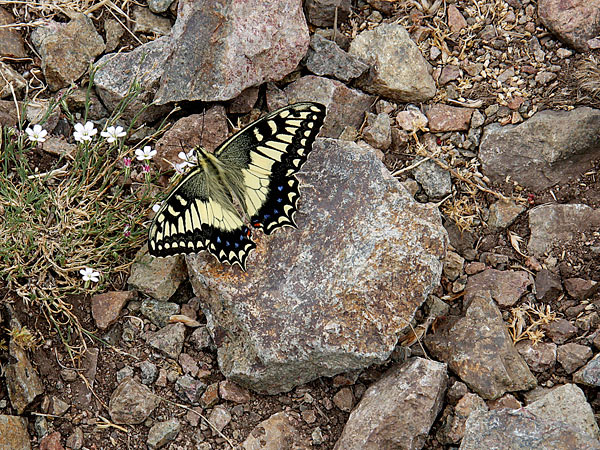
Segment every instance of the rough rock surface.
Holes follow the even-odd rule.
[[[600,449],[600,442],[579,429],[562,422],[538,418],[527,411],[515,411],[507,409],[500,409],[487,412],[475,411],[467,421],[465,435],[461,443],[460,450],[500,449],[523,450],[583,450],[595,450]]]
[[[121,310],[126,303],[135,297],[135,293],[131,291],[111,291],[102,294],[94,295],[91,300],[92,314],[98,328],[104,330],[114,323],[117,319]]]
[[[479,155],[484,173],[494,182],[503,183],[508,175],[521,185],[532,190],[541,190],[585,172],[590,166],[590,162],[600,156],[600,146],[594,137],[600,128],[600,110],[584,107],[580,107],[570,111],[556,111],[546,110],[538,113],[521,124],[502,126],[496,122],[485,127],[479,151]]]
[[[369,71],[358,80],[359,85],[368,92],[387,97],[400,102],[416,102],[430,100],[436,93],[435,83],[429,72],[429,65],[423,57],[419,49],[411,39],[407,31],[400,24],[381,24],[374,29],[361,32],[351,43],[349,53],[361,59],[370,65]]]
[[[19,416],[5,415],[0,415],[0,449],[5,450],[31,450],[30,439],[27,430],[27,420],[24,418]]]
[[[501,313],[489,294],[483,293],[473,297],[463,317],[450,317],[443,323],[439,325],[434,333],[427,336],[425,343],[432,356],[446,362],[451,370],[457,374],[468,386],[485,399],[495,399],[507,392],[530,389],[536,386],[536,380],[515,348],[503,322]]]
[[[3,8],[0,8],[0,55],[19,58],[23,58],[27,57],[27,53],[26,53],[23,39],[20,33],[14,28],[2,28],[1,26],[15,23],[15,18],[9,11]]]
[[[235,98],[246,88],[268,81],[279,80],[294,69],[306,53],[309,42],[309,35],[300,0],[281,2],[270,0],[255,0],[248,2],[231,2],[224,5],[219,1],[197,2],[190,0],[181,0],[178,9],[178,19],[174,26],[172,52],[167,61],[156,100],[161,103],[184,100],[221,101]]]
[[[540,0],[537,5],[538,7],[538,16],[542,23],[560,39],[577,50],[584,52],[591,49],[587,41],[600,35],[600,1],[596,0]]]
[[[349,88],[341,82],[323,77],[305,76],[287,86],[284,92],[287,102],[292,103],[303,101],[315,101],[327,106],[327,116],[318,136],[325,137],[338,138],[346,126],[352,126],[359,129],[365,118],[365,113],[374,101],[375,97],[354,89]]]
[[[109,413],[113,422],[119,424],[138,424],[143,422],[158,405],[159,401],[146,386],[139,383],[130,377],[126,377],[119,385],[112,394],[109,403]]]
[[[514,305],[533,283],[531,276],[526,271],[516,271],[510,270],[502,271],[494,269],[488,269],[469,277],[465,291],[465,300],[468,304],[473,296],[489,292],[492,298],[501,306],[505,307]]]
[[[25,350],[15,343],[13,338],[9,344],[9,349],[11,360],[5,367],[5,372],[6,386],[11,403],[13,407],[18,414],[22,414],[29,405],[40,395],[44,392],[42,382],[37,371],[32,365]]]
[[[368,65],[363,62],[358,58],[349,54],[340,48],[336,43],[325,38],[315,33],[311,38],[310,45],[305,62],[307,69],[316,75],[323,76],[323,75],[332,76],[342,81],[347,81],[359,77],[368,69]]]
[[[83,14],[77,13],[70,13],[70,21],[66,23],[51,21],[43,27],[36,28],[33,32],[31,38],[42,58],[42,67],[47,82],[52,90],[57,90],[79,79],[89,68],[90,61],[103,52],[105,48],[104,41],[95,29],[92,20]]]
[[[445,253],[446,234],[435,211],[415,202],[383,166],[372,150],[344,141],[317,139],[312,153],[299,176],[302,194],[300,208],[296,218],[299,230],[283,230],[271,236],[257,236],[257,250],[248,258],[248,273],[218,264],[211,255],[188,256],[188,267],[195,293],[206,300],[205,316],[218,349],[219,366],[229,380],[261,392],[278,393],[323,375],[329,376],[364,367],[387,358],[397,342],[397,334],[405,328],[418,307],[424,302],[441,275],[441,260]]]
[[[548,420],[557,420],[578,428],[592,437],[598,439],[600,436],[600,430],[596,422],[593,411],[585,396],[583,391],[577,386],[573,384],[566,384],[555,388],[538,400],[527,405],[525,409],[535,415],[535,417]]]
[[[136,260],[132,266],[131,270],[131,274],[128,280],[128,285],[158,300],[166,301],[175,293],[185,276],[185,266],[183,257],[179,256],[168,258],[155,258],[147,254],[138,253]]]
[[[287,448],[298,450],[307,450],[312,447],[305,444],[302,440],[296,428],[300,426],[297,419],[285,412],[279,412],[258,424],[242,444],[243,450],[277,450]]]
[[[529,225],[531,233],[527,249],[535,256],[539,256],[555,248],[562,249],[561,246],[579,237],[583,233],[597,229],[600,225],[600,209],[594,209],[584,204],[544,204],[529,210]]]
[[[430,428],[441,409],[447,385],[447,370],[445,364],[420,358],[413,358],[403,364],[393,367],[379,380],[367,389],[360,402],[350,415],[342,433],[334,448],[336,450],[385,449],[389,448],[416,449],[422,448]]]

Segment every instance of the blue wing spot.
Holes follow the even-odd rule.
[[[271,216],[269,214],[265,214],[264,217],[264,219],[267,219]],[[275,215],[277,213],[275,210]]]
[[[276,209],[274,209],[273,212],[274,214],[278,214],[278,210]]]
[[[221,243],[221,240],[219,236],[217,236],[216,242],[219,243]]]
[[[278,190],[281,191],[282,191],[284,187],[282,186],[278,186]]]
[[[228,246],[226,247],[230,246],[230,242],[228,241],[226,241],[225,246]]]
[[[277,200],[278,203],[281,203],[282,201],[281,197],[280,199],[279,197]]]
[[[235,248],[239,248],[239,243],[235,242],[234,244]]]

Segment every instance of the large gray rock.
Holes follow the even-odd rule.
[[[266,0],[254,0],[246,2],[232,2],[179,0],[177,19],[169,35],[143,45],[128,53],[107,55],[98,62],[97,87],[102,98],[112,109],[125,95],[135,76],[141,80],[142,93],[135,104],[148,104],[153,98],[158,105],[182,100],[223,101],[237,97],[244,89],[268,81],[279,80],[296,68],[306,53],[309,42],[309,35],[300,0],[277,2]],[[157,117],[161,111],[153,107],[148,111],[149,117]]]
[[[447,386],[448,375],[445,364],[420,358],[414,358],[401,365],[393,367],[378,381],[368,388],[357,407],[353,410],[334,449],[339,450],[417,449],[423,448],[429,431],[441,408]]]
[[[591,406],[587,401],[583,392],[579,387],[574,384],[566,384],[555,388],[541,398],[529,404],[525,409],[536,417],[541,419],[561,421],[574,427],[578,428],[592,437],[598,439],[600,436],[600,431]]]
[[[372,30],[362,31],[352,42],[349,50],[350,54],[356,56],[370,65],[370,70],[358,80],[359,85],[368,92],[387,97],[400,102],[419,102],[428,100],[435,96],[436,90],[435,82],[430,74],[430,67],[417,46],[411,39],[408,33],[401,25],[394,23],[380,25]]]
[[[311,36],[310,44],[305,63],[308,70],[317,75],[323,75],[332,76],[338,79],[346,82],[360,76],[368,69],[368,65],[364,63],[358,58],[349,54],[340,48],[336,43],[325,38],[316,33]]]
[[[500,449],[506,450],[600,450],[600,442],[580,429],[559,421],[540,418],[528,411],[504,409],[498,409],[487,412],[477,410],[472,413],[467,421],[465,435],[461,443],[460,450]]]
[[[450,317],[439,325],[434,333],[427,336],[425,343],[432,356],[447,363],[450,369],[475,392],[485,399],[495,399],[507,392],[531,389],[537,385],[536,380],[514,346],[503,321],[501,313],[492,299],[489,291],[473,295],[463,317]]]
[[[119,385],[111,395],[109,403],[109,413],[113,422],[119,424],[138,424],[143,422],[159,404],[159,399],[145,386],[130,377],[126,377]]]
[[[208,324],[217,347],[220,368],[227,378],[246,387],[271,394],[287,390],[321,376],[331,376],[386,360],[396,345],[398,333],[405,329],[416,311],[439,281],[447,237],[436,208],[416,203],[378,159],[374,151],[346,141],[317,139],[313,150],[300,175],[301,205],[296,218],[299,230],[283,230],[271,236],[256,235],[257,250],[249,256],[247,273],[218,263],[215,258],[205,253],[188,257],[188,267],[195,293],[205,301]]]
[[[600,209],[594,209],[584,204],[546,204],[535,207],[529,211],[529,226],[531,233],[528,245],[528,250],[537,257],[556,248],[562,251],[563,245],[582,237],[582,234],[596,230],[600,227]]]
[[[502,126],[496,122],[485,127],[479,151],[479,155],[484,173],[493,181],[499,183],[505,182],[507,176],[524,187],[533,190],[541,190],[575,177],[589,169],[591,161],[600,157],[600,143],[597,138],[600,131],[600,110],[587,107],[582,107],[569,111],[556,111],[546,110],[538,113],[521,124]]]

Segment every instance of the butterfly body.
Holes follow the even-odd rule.
[[[211,253],[222,263],[237,264],[244,270],[248,255],[255,247],[247,222],[269,234],[281,227],[289,226],[295,227],[294,217],[299,196],[298,181],[294,175],[306,160],[325,117],[325,106],[316,103],[306,102],[284,107],[254,122],[221,144],[213,154],[198,146],[196,150],[198,163],[170,193],[157,213],[149,229],[149,254],[160,257],[199,252],[205,250]]]

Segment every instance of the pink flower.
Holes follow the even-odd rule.
[[[131,167],[132,159],[133,158],[125,157],[123,159],[123,163],[126,168],[130,168]]]
[[[144,164],[142,168],[143,172],[145,173],[149,173],[150,171],[150,166],[148,164]]]

